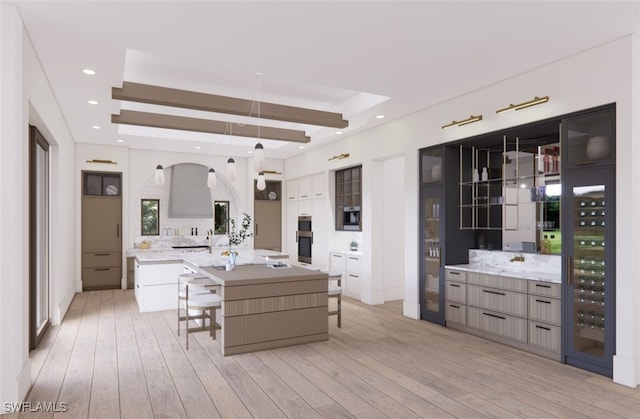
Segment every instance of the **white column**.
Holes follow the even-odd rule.
[[[25,106],[23,99],[22,55],[23,29],[21,20],[15,6],[5,3],[0,3],[0,55],[1,59],[0,78],[0,193],[2,197],[0,205],[0,267],[0,402],[19,402],[25,397],[30,385],[30,367],[28,355],[28,191],[27,183],[28,175],[28,148]]]

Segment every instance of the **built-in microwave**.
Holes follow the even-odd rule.
[[[343,208],[343,226],[344,230],[354,230],[358,231],[361,230],[361,217],[360,206],[351,206]]]
[[[312,222],[310,216],[298,216],[298,228],[296,232],[296,240],[298,244],[298,261],[301,262],[311,264],[312,262],[312,247],[313,241]]]

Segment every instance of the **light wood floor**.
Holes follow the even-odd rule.
[[[66,402],[70,411],[54,415],[63,418],[79,417],[132,418],[174,417],[205,418],[357,417],[362,418],[468,418],[485,417],[640,418],[640,390],[617,385],[609,379],[446,328],[402,317],[400,302],[371,307],[348,299],[343,304],[343,322],[341,330],[336,327],[335,317],[330,318],[330,339],[324,342],[227,357],[221,356],[219,345],[204,332],[191,335],[189,351],[185,350],[184,335],[176,336],[176,313],[172,311],[139,314],[132,291],[115,290],[77,294],[62,325],[49,330],[38,350],[32,353],[34,385],[27,399],[31,402]],[[27,412],[19,416],[50,417],[54,414]]]

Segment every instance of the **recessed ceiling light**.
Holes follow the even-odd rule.
[[[248,154],[253,154],[253,152],[254,151],[250,150],[249,149]]]
[[[202,148],[199,146],[195,146],[195,150],[196,149],[198,150]]]
[[[375,118],[379,119],[383,119],[384,117],[384,115],[380,114],[375,116],[377,117]]]
[[[302,146],[299,146],[299,149],[303,149],[306,147]]]
[[[97,125],[92,126],[93,129],[101,129],[101,127]]]
[[[88,104],[95,105],[96,105],[99,103],[95,100],[88,100]]]
[[[117,139],[119,140],[115,140],[119,143],[123,143],[125,141],[121,139]]]
[[[86,68],[88,69],[84,69],[81,71],[85,74],[90,75],[94,75],[97,73],[94,70],[90,69]]]
[[[342,135],[343,133],[343,131],[336,131],[337,136],[338,135]]]

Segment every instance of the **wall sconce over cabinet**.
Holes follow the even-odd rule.
[[[513,110],[518,110],[526,108],[540,104],[545,103],[549,101],[549,96],[538,97],[536,96],[532,100],[524,102],[517,104],[511,104],[507,107],[497,110],[496,113],[502,113],[507,112]]]
[[[475,122],[479,121],[483,119],[483,115],[479,115],[475,116],[472,115],[468,118],[460,121],[456,121],[454,120],[450,123],[442,126],[442,129],[446,129],[455,126],[461,126]]]

